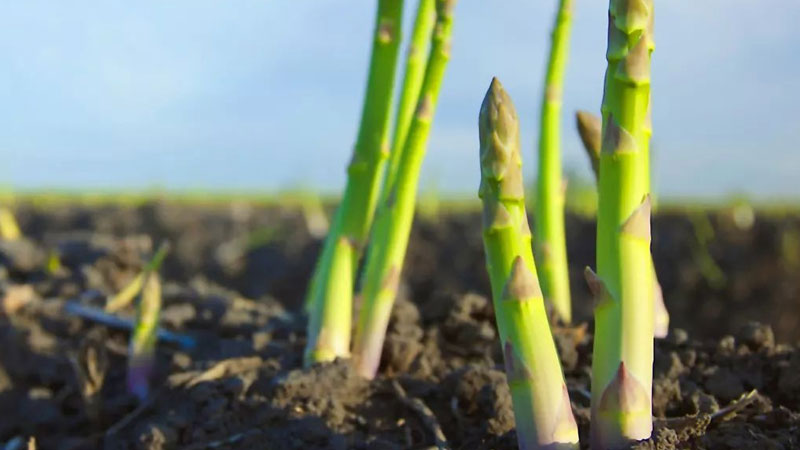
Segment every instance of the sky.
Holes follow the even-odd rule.
[[[28,0],[0,2],[0,184],[20,189],[209,189],[270,191],[307,187],[338,193],[342,188],[361,112],[376,2],[372,0],[240,0],[229,2],[205,0],[69,1]],[[656,0],[656,50],[653,57],[654,183],[659,195],[709,197],[742,194],[758,197],[800,197],[800,3],[796,0]],[[457,6],[452,56],[443,85],[421,180],[424,188],[465,194],[476,193],[479,182],[477,112],[492,76],[498,76],[515,101],[522,123],[524,169],[531,182],[535,174],[537,127],[545,64],[555,0],[461,0]],[[573,114],[576,109],[598,110],[601,103],[608,2],[576,0],[572,45],[564,91],[563,148],[565,169],[590,179],[589,167],[574,128]],[[407,1],[404,28],[409,36],[415,2]]]

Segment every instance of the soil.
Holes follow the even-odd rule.
[[[371,381],[360,379],[344,360],[301,370],[306,323],[301,306],[305,284],[320,247],[319,239],[311,237],[300,210],[246,204],[195,206],[158,201],[139,206],[19,205],[16,212],[26,240],[0,243],[0,449],[24,448],[29,437],[35,437],[39,449],[228,448],[259,449],[398,449],[442,447],[457,449],[516,449],[514,422],[488,291],[478,213],[443,214],[436,220],[421,217],[415,224],[400,296],[393,311],[379,376]],[[730,210],[710,213],[663,213],[654,217],[653,253],[672,321],[670,336],[655,345],[654,406],[656,428],[652,439],[636,446],[643,449],[800,449],[800,352],[795,345],[800,339],[800,214],[760,215],[746,224]],[[126,392],[127,332],[68,314],[64,308],[68,301],[99,308],[143,267],[143,256],[165,238],[174,246],[163,268],[163,328],[193,337],[198,345],[190,349],[166,342],[157,345],[156,384],[144,403]],[[589,293],[582,281],[582,268],[594,261],[594,223],[588,219],[569,215],[567,223],[576,326],[553,326],[583,442],[587,442],[592,337]],[[131,318],[132,306],[119,314]]]

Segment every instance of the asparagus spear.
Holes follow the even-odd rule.
[[[455,0],[436,0],[436,22],[431,38],[431,49],[423,82],[417,103],[416,111],[410,125],[408,135],[401,153],[396,176],[391,185],[383,186],[388,192],[376,215],[375,223],[370,236],[371,244],[366,257],[362,294],[363,303],[359,316],[354,343],[354,364],[358,373],[367,378],[373,378],[379,365],[383,343],[403,264],[414,213],[419,174],[423,159],[441,85],[449,58]]]
[[[498,329],[503,347],[507,378],[511,392],[517,428],[518,441],[520,449],[577,449],[578,433],[554,342],[551,334],[543,297],[538,282],[524,200],[519,137],[519,123],[514,106],[498,80],[494,78],[481,106],[479,118],[481,181],[479,194],[483,202],[483,237]]]
[[[132,280],[118,293],[107,302],[105,306],[105,311],[111,313],[117,312],[132,302],[142,289],[147,272],[156,272],[158,271],[170,249],[169,243],[165,241],[160,245],[150,261],[141,273],[140,273]]]
[[[411,41],[408,48],[403,86],[400,96],[393,134],[392,149],[386,169],[384,181],[384,186],[392,186],[396,177],[400,158],[413,116],[425,72],[430,38],[436,18],[435,0],[419,0]],[[385,200],[385,196],[389,194],[387,189],[382,189],[381,203]]]
[[[546,300],[552,304],[557,314],[566,322],[571,322],[570,292],[564,220],[564,205],[565,197],[560,151],[562,88],[569,48],[569,43],[572,19],[572,0],[560,0],[553,32],[542,105],[538,156],[539,160],[535,208],[536,208],[537,257],[541,274],[542,287]]]
[[[610,0],[607,60],[603,106],[603,136],[600,155],[597,245],[597,276],[587,268],[587,278],[596,297],[595,314],[595,333],[592,375],[592,449],[611,449],[626,446],[632,441],[648,438],[652,432],[651,401],[654,328],[652,261],[650,251],[650,206],[647,152],[649,146],[650,74],[650,61],[653,48],[653,0]]]
[[[596,179],[598,175],[600,154],[602,120],[598,117],[585,111],[578,111],[576,114],[577,127],[586,151],[591,161],[591,162]],[[664,302],[662,290],[653,263],[654,299],[654,337],[662,339],[668,335],[669,329],[669,314]],[[648,166],[648,186],[647,190],[650,191],[649,175],[650,171]]]
[[[158,324],[162,302],[161,295],[161,286],[158,274],[154,271],[147,271],[145,276],[134,329],[129,346],[129,356],[127,380],[128,390],[142,401],[146,399],[149,393],[151,379],[155,363],[155,345],[157,340]]]
[[[348,176],[346,188],[310,283],[307,305],[312,317],[309,323],[305,361],[307,365],[315,362],[331,360],[338,356],[347,356],[347,344],[343,347],[332,342],[350,342],[350,321],[329,320],[341,316],[329,310],[352,311],[352,290],[337,288],[341,283],[352,285],[355,277],[359,259],[371,224],[380,186],[380,174],[389,151],[387,133],[399,43],[401,38],[403,0],[378,0],[378,6],[367,88],[359,131],[352,159],[348,167]]]

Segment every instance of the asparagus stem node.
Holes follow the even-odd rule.
[[[442,82],[449,59],[455,0],[436,0],[436,20],[431,37],[431,48],[414,115],[399,158],[396,176],[390,184],[384,186],[384,200],[377,211],[374,225],[370,235],[370,245],[366,258],[362,294],[363,303],[359,316],[354,342],[353,361],[357,372],[364,377],[373,379],[379,364],[383,343],[403,264],[414,214],[419,175]]]
[[[586,111],[578,111],[576,114],[576,123],[579,134],[585,150],[590,160],[592,171],[596,179],[598,178],[599,170],[602,135],[602,119],[599,117]]]
[[[546,311],[531,247],[531,236],[525,208],[519,136],[519,120],[510,98],[497,79],[493,79],[481,107],[479,118],[481,182],[479,195],[483,202],[483,240],[497,324],[504,353],[505,367],[513,404],[519,447],[525,449],[578,449],[578,433]]]
[[[551,304],[560,318],[567,323],[571,321],[571,305],[564,218],[565,193],[561,159],[561,109],[563,93],[563,85],[568,54],[572,19],[572,10],[573,0],[560,0],[553,31],[542,104],[538,156],[538,172],[535,208],[537,213],[535,222],[537,239],[536,251],[545,299]]]

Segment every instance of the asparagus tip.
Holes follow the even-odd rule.
[[[479,115],[479,125],[481,176],[481,185],[480,194],[482,198],[489,192],[498,199],[521,200],[524,195],[524,185],[522,180],[519,135],[519,120],[513,103],[496,76],[492,81],[482,103]]]

